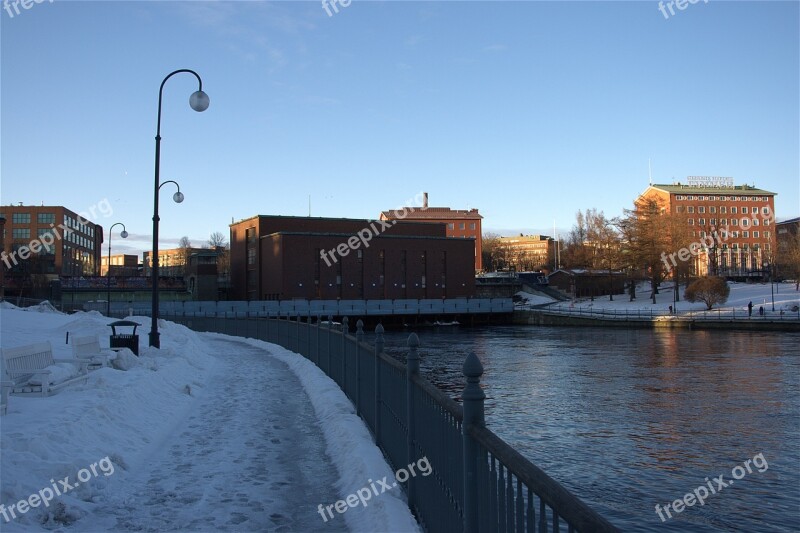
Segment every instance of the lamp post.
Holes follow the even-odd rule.
[[[111,247],[112,231],[115,226],[120,225],[124,228],[119,235],[123,238],[127,238],[128,234],[125,227],[124,223],[114,223],[109,229],[108,255],[107,268],[107,316],[111,317],[110,316],[110,282],[111,252]]]
[[[197,91],[191,94],[189,101],[191,108],[198,112],[206,111],[210,103],[208,95],[202,89],[202,80],[196,72],[188,69],[179,69],[167,75],[162,82],[159,91],[157,127],[155,159],[154,203],[153,226],[153,250],[151,259],[152,291],[151,328],[149,336],[149,345],[156,348],[160,348],[160,343],[157,323],[159,307],[158,282],[158,272],[159,268],[158,255],[158,233],[159,217],[158,213],[159,197],[159,191],[161,186],[159,173],[160,163],[160,143],[161,139],[160,132],[161,114],[163,87],[168,79],[176,74],[185,72],[193,75],[197,78],[199,86]],[[183,201],[183,194],[179,190],[172,198],[179,203]]]

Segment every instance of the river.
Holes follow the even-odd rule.
[[[800,334],[723,331],[679,331],[503,326],[487,328],[453,328],[419,329],[422,374],[456,398],[464,385],[461,369],[465,355],[474,350],[484,365],[483,385],[486,395],[486,422],[493,431],[614,524],[627,531],[750,531],[796,531],[800,530]],[[386,352],[403,358],[409,331],[386,333]],[[663,508],[690,493],[697,496],[687,498],[681,511]],[[709,494],[699,505],[703,486]]]

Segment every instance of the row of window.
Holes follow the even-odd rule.
[[[770,243],[765,243],[761,245],[759,243],[755,243],[751,244],[747,243],[737,244],[739,243],[732,243],[730,246],[726,243],[722,243],[720,249],[726,251],[730,249],[735,250],[741,249],[746,250],[750,249],[757,250],[762,249],[762,246],[764,250],[769,251],[771,248]],[[706,235],[705,232],[699,232],[699,237],[703,239]],[[704,250],[708,249],[705,244],[701,243],[702,244],[701,248]]]
[[[765,202],[769,201],[769,196],[735,196],[713,195],[676,195],[676,199],[680,201],[707,201],[711,200],[724,201],[760,201]]]
[[[741,221],[741,227],[748,227],[752,224],[752,226],[757,227],[761,224],[758,219],[748,219],[744,218],[740,220],[736,219],[730,219],[730,226],[739,226]],[[706,226],[706,218],[697,218],[697,225]],[[719,219],[719,226],[723,227],[728,226],[728,219]],[[713,218],[708,219],[710,225],[717,228],[717,219]],[[687,220],[689,225],[695,225],[695,219],[689,218]],[[769,220],[764,220],[764,226],[769,226]],[[764,231],[765,237],[769,237],[769,231]]]
[[[95,236],[94,231],[94,226],[86,224],[80,222],[76,219],[70,216],[65,214],[64,217],[64,224],[66,227],[74,229],[93,237]]]
[[[742,238],[751,238],[751,232],[747,231],[732,231],[728,232],[724,230],[719,231],[720,238],[727,239],[728,237],[739,238],[740,234]],[[761,236],[766,239],[770,239],[770,232],[763,232],[763,236],[760,231],[752,231],[752,238],[758,238]],[[701,238],[706,236],[708,234],[704,231],[699,231],[699,235]],[[694,237],[696,232],[692,232],[692,236]]]
[[[462,222],[458,224],[460,230],[465,230],[466,228],[466,223]],[[454,230],[455,228],[455,223],[450,222],[452,223],[448,223],[448,229],[450,230]],[[475,230],[476,228],[476,223],[473,222],[469,224],[469,229],[471,230]]]
[[[740,209],[741,214],[759,214],[759,207],[752,207],[752,211],[746,206],[742,206]],[[718,212],[722,214],[726,214],[727,210],[726,206],[721,206],[718,208],[715,206],[710,206],[708,212],[714,214]],[[760,212],[767,217],[770,213],[769,207],[763,207]],[[685,211],[688,213],[695,213],[695,206],[686,206]],[[702,214],[706,212],[706,206],[697,206],[697,212]],[[738,214],[740,210],[736,207],[730,207],[730,214]],[[684,206],[677,206],[676,212],[680,213],[684,213]]]

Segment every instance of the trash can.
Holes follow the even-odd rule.
[[[129,348],[134,354],[138,356],[139,342],[139,337],[136,333],[136,328],[141,325],[141,324],[128,320],[121,320],[110,323],[109,325],[112,329],[112,334],[110,337],[110,348],[113,350],[117,350],[123,348]],[[120,333],[118,334],[116,330],[117,327],[133,327],[133,332],[129,334]]]

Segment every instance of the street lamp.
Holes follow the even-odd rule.
[[[107,268],[107,316],[111,317],[110,316],[110,282],[111,252],[111,245],[112,231],[115,226],[120,225],[124,228],[120,233],[120,235],[123,239],[129,237],[125,227],[124,223],[114,223],[109,229],[108,255]]]
[[[149,345],[156,348],[160,348],[160,343],[157,323],[159,307],[158,280],[159,263],[158,258],[158,230],[159,218],[158,211],[159,201],[160,179],[160,144],[161,138],[160,134],[161,114],[163,87],[168,79],[176,74],[185,72],[193,75],[197,78],[199,86],[197,91],[191,94],[189,101],[191,108],[198,112],[206,111],[210,103],[208,95],[202,89],[202,80],[196,72],[188,69],[179,69],[166,76],[162,82],[159,91],[157,129],[155,155],[154,207],[153,222],[153,251],[151,259],[152,294],[151,329],[149,336]],[[178,203],[183,202],[183,194],[179,191],[173,195],[174,201]]]

